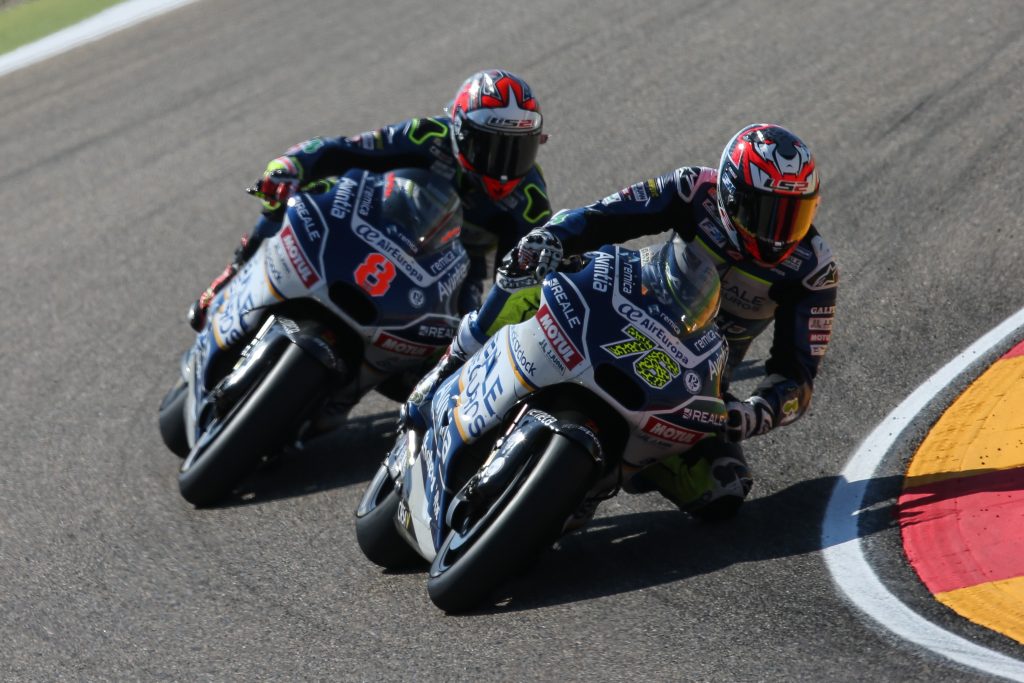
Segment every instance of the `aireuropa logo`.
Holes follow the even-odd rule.
[[[304,286],[311,289],[319,280],[319,278],[299,245],[296,237],[291,225],[289,224],[280,232],[281,240],[290,261]]]

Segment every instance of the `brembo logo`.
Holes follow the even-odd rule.
[[[318,282],[319,278],[300,247],[290,224],[281,231],[281,240],[287,254],[302,283],[309,289]]]
[[[660,440],[686,445],[691,445],[700,439],[703,435],[702,433],[686,429],[670,423],[653,416],[650,416],[642,428],[644,432]]]
[[[545,304],[537,311],[537,319],[547,339],[558,356],[565,364],[568,370],[571,370],[582,361],[582,355],[570,341],[552,315],[549,307]]]

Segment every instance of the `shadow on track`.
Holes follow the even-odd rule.
[[[519,579],[507,585],[483,613],[518,611],[597,598],[663,585],[720,570],[731,565],[801,555],[822,550],[821,524],[826,506],[839,477],[824,477],[800,482],[766,497],[749,500],[734,521],[718,524],[705,524],[676,511],[666,510],[597,518],[587,529],[565,537]],[[860,536],[868,536],[894,526],[895,498],[903,481],[900,475],[873,480],[859,518]],[[837,543],[852,539],[836,539]]]
[[[232,496],[218,507],[260,504],[276,500],[302,496],[369,481],[395,441],[396,411],[351,418],[340,428],[306,442],[302,450],[288,450],[279,457],[267,463],[244,481]]]

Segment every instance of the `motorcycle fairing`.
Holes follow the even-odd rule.
[[[301,193],[290,199],[280,231],[262,241],[255,252],[211,302],[207,323],[182,361],[182,375],[190,387],[185,408],[187,434],[193,435],[207,394],[224,374],[219,360],[226,350],[237,351],[240,342],[248,341],[272,307],[292,299],[312,299],[336,316],[365,342],[359,358],[366,360],[353,384],[355,400],[389,373],[415,367],[447,344],[457,328],[454,295],[468,270],[468,256],[460,241],[451,239],[440,251],[414,256],[412,241],[393,225],[381,232],[372,228],[381,186],[377,175],[355,168],[342,176],[330,190],[319,194]],[[372,258],[395,264],[395,276],[376,298],[360,288],[357,276],[360,266]],[[331,289],[336,285],[343,288],[337,298],[362,297],[372,305],[372,319],[359,321],[335,301]]]
[[[452,474],[462,451],[507,419],[514,407],[535,390],[557,391],[557,385],[569,382],[582,385],[617,409],[630,429],[624,460],[640,467],[691,447],[699,440],[722,431],[726,412],[717,390],[727,354],[722,337],[713,326],[678,339],[647,311],[658,303],[640,287],[641,253],[614,247],[590,253],[588,265],[576,273],[554,273],[544,279],[539,308],[531,319],[501,328],[462,368],[439,386],[430,409],[430,423],[420,448],[406,461],[402,481],[402,524],[425,558],[431,558],[447,534],[443,516],[456,492]],[[634,406],[624,406],[614,386],[597,380],[595,368],[610,365],[633,386],[641,400]],[[643,358],[653,358],[649,365],[662,373],[655,383],[646,364],[637,371],[637,361]],[[632,326],[638,335],[623,335]],[[634,346],[615,347],[625,341]]]

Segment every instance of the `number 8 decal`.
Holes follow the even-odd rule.
[[[374,298],[384,295],[389,289],[392,281],[396,274],[396,269],[393,263],[382,254],[375,252],[370,254],[354,272],[355,281]]]

